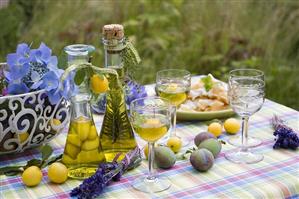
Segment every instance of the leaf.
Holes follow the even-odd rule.
[[[42,161],[43,160],[36,159],[32,159],[28,161],[24,168],[25,169],[31,166],[35,166],[40,167],[40,165]]]
[[[8,167],[4,167],[0,168],[0,175],[6,175],[10,176],[14,174],[15,175],[23,171],[23,166],[6,166]]]
[[[22,172],[24,172],[20,169],[18,170],[12,170],[4,172],[5,175],[8,176],[15,176]]]
[[[48,145],[46,145],[42,147],[41,151],[42,155],[42,159],[43,161],[48,159],[51,155],[53,151],[52,147]]]
[[[44,163],[43,161],[42,168],[43,168],[57,161],[61,160],[62,156],[62,154],[52,157],[46,161]]]
[[[208,91],[213,87],[213,83],[212,78],[209,74],[208,76],[201,78],[201,80],[204,84],[205,90]]]
[[[84,80],[86,75],[85,69],[83,68],[82,68],[78,70],[75,75],[74,80],[74,81],[76,85],[80,85]]]

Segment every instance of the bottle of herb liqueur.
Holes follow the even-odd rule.
[[[115,158],[118,153],[122,153],[122,157],[129,151],[135,148],[137,144],[136,143],[134,135],[133,130],[128,117],[127,110],[124,93],[125,77],[126,70],[124,60],[124,52],[126,49],[126,39],[125,41],[123,26],[116,24],[109,25],[105,25],[103,28],[103,36],[102,41],[104,45],[105,55],[105,67],[108,68],[114,69],[117,71],[120,81],[122,85],[117,86],[117,79],[115,79],[115,76],[108,75],[109,85],[109,89],[106,95],[107,100],[106,105],[106,109],[103,123],[100,135],[100,139],[102,147],[104,151],[105,155],[107,161],[111,161]]]
[[[100,144],[100,140],[91,114],[90,101],[91,95],[89,92],[88,83],[85,78],[82,83],[78,86],[78,93],[72,97],[71,102],[71,120],[64,151],[62,159],[62,162],[67,165],[69,171],[68,173],[69,177],[80,179],[84,179],[89,177],[95,173],[98,167],[98,163],[105,162],[105,157]],[[69,67],[74,65],[78,65],[88,63],[88,53],[90,46],[81,44],[76,44],[65,47],[65,51],[68,55],[68,63]]]

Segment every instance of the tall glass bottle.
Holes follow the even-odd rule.
[[[112,161],[119,152],[123,153],[123,155],[130,150],[135,148],[137,144],[135,140],[133,130],[128,117],[124,94],[125,74],[125,70],[123,62],[121,56],[121,52],[125,47],[125,41],[123,29],[122,25],[115,24],[110,25],[105,25],[103,28],[103,41],[105,53],[105,67],[108,68],[114,69],[118,72],[119,79],[123,86],[117,86],[117,81],[116,76],[108,75],[109,89],[106,95],[107,101],[106,105],[106,109],[103,123],[100,135],[101,144],[105,154],[107,161]]]
[[[78,89],[78,93],[71,98],[71,120],[70,127],[68,133],[64,151],[62,161],[68,167],[69,171],[68,175],[73,178],[82,179],[89,177],[94,174],[97,168],[99,163],[105,162],[105,157],[101,147],[99,136],[96,129],[92,116],[91,111],[90,104],[91,94],[90,96],[87,80],[84,80]],[[88,52],[91,46],[78,44],[65,47],[65,51],[68,55],[68,65],[87,63],[89,58],[88,56]]]

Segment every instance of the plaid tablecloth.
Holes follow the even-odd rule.
[[[236,164],[232,163],[225,159],[224,153],[235,148],[227,144],[223,146],[223,150],[216,160],[214,165],[208,172],[202,173],[195,171],[190,164],[188,160],[181,160],[176,163],[174,167],[168,170],[158,170],[159,174],[169,177],[172,184],[171,188],[163,192],[151,195],[134,190],[130,185],[133,180],[142,176],[147,172],[147,161],[143,161],[142,165],[135,169],[125,174],[119,182],[116,182],[107,187],[101,197],[106,198],[210,198],[299,198],[299,158],[298,151],[282,150],[273,150],[274,139],[273,130],[269,122],[273,114],[277,114],[283,118],[293,128],[299,130],[299,113],[292,109],[268,100],[267,99],[261,110],[251,117],[249,127],[250,134],[263,139],[263,144],[253,150],[264,155],[264,160],[256,164],[246,165]],[[56,185],[48,182],[47,169],[43,169],[43,181],[36,187],[32,188],[28,188],[23,185],[20,177],[12,177],[0,176],[0,198],[68,198],[70,190],[81,183],[79,181],[70,179],[65,183],[61,185]],[[198,133],[207,129],[206,122],[195,121],[191,122],[178,122],[178,131],[181,136],[191,140]],[[15,155],[0,156],[0,167],[17,163],[24,163],[30,159],[40,157],[37,149],[27,151],[21,154]],[[55,155],[63,152],[63,148],[66,138],[66,133],[60,135],[50,143],[54,148]],[[230,136],[224,135],[220,138],[226,140]],[[192,141],[189,147],[193,145]]]

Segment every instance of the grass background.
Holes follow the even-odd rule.
[[[266,76],[266,96],[270,99],[299,110],[299,2],[295,0],[229,0],[225,1],[219,0],[62,0],[11,0],[9,6],[0,10],[0,62],[5,60],[6,54],[14,51],[19,42],[33,43],[34,47],[38,47],[41,41],[45,42],[59,58],[60,67],[65,67],[65,56],[63,52],[63,46],[75,43],[93,44],[97,49],[94,56],[94,64],[103,66],[103,47],[101,43],[101,29],[104,24],[115,23],[122,23],[125,27],[125,34],[133,41],[141,56],[142,60],[138,77],[139,82],[144,84],[155,82],[155,72],[163,68],[184,68],[195,74],[212,74],[223,81],[227,81],[227,74],[231,69],[245,67],[257,68],[263,70]]]

